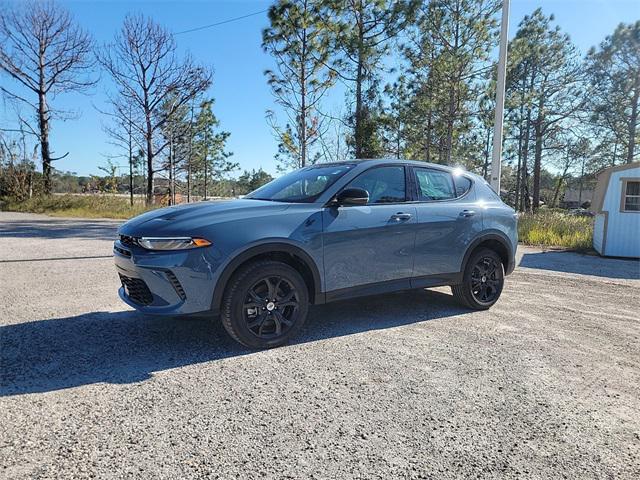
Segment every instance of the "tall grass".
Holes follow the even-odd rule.
[[[561,212],[541,210],[534,214],[527,213],[520,216],[518,224],[519,239],[523,244],[532,245],[564,247],[574,249],[589,249],[592,245],[594,218],[569,215]]]
[[[127,219],[149,210],[141,201],[131,206],[128,198],[105,195],[52,195],[50,196],[37,196],[30,199],[20,201],[6,197],[0,203],[0,209],[9,211],[43,213],[55,216],[70,217]]]

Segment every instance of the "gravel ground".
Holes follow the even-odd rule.
[[[118,281],[110,257],[116,222],[57,219],[42,216],[1,212],[0,223],[0,478],[363,478],[640,478],[640,268],[637,262],[520,248],[520,267],[507,280],[501,301],[488,312],[468,312],[455,305],[447,289],[393,294],[314,307],[299,343],[270,351],[249,352],[232,343],[218,324],[205,319],[146,318],[131,311],[117,298]]]

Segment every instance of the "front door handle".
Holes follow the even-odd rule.
[[[399,212],[391,216],[391,220],[401,221],[402,220],[408,220],[412,218],[412,215],[409,213]]]
[[[466,210],[466,209],[461,212],[460,211],[460,216],[463,217],[470,217],[474,216],[476,212],[472,210]]]

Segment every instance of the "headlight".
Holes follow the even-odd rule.
[[[208,246],[212,243],[203,238],[181,237],[168,238],[164,237],[143,237],[138,240],[138,244],[146,249],[153,250],[181,250]]]

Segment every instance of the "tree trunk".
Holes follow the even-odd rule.
[[[364,81],[364,43],[363,41],[364,35],[362,19],[362,2],[359,6],[360,9],[358,21],[358,58],[356,78],[356,96],[355,119],[355,130],[354,134],[355,138],[355,157],[358,159],[362,158],[363,152],[363,144],[364,142],[362,128],[363,130],[363,98],[362,85]]]
[[[128,143],[129,165],[129,185],[130,201],[130,205],[133,206],[134,204],[134,194],[133,179],[134,175],[133,162],[133,151],[132,138],[131,127],[129,124],[128,137]]]
[[[527,65],[525,65],[525,71],[522,80],[522,84],[520,100],[520,109],[518,139],[518,156],[516,174],[516,182],[515,193],[514,208],[518,211],[522,210],[520,205],[521,195],[521,171],[523,152],[523,129],[522,125],[524,120],[525,96],[526,92],[526,85]]]
[[[638,117],[638,106],[640,94],[640,75],[637,75],[634,84],[635,89],[632,104],[631,115],[629,121],[629,137],[626,163],[630,163],[633,162],[635,151],[635,140]]]
[[[431,163],[431,154],[432,132],[432,111],[430,106],[428,112],[427,121],[426,144],[426,161]]]
[[[582,206],[582,201],[583,185],[585,166],[586,162],[584,158],[583,158],[581,167],[581,171],[579,183],[579,192],[578,201],[580,206]]]
[[[174,164],[173,155],[173,135],[174,134],[170,133],[169,152],[169,205],[174,205],[174,171],[173,162]]]
[[[396,158],[400,160],[401,152],[402,130],[402,123],[400,119],[401,118],[398,118],[397,127]]]
[[[151,124],[150,113],[146,113],[146,130],[145,134],[146,142],[146,168],[147,172],[146,201],[147,205],[151,205],[153,202],[153,149],[152,128]]]
[[[567,159],[567,163],[566,163],[563,171],[559,178],[554,192],[554,196],[551,205],[553,207],[557,207],[558,203],[557,205],[560,190],[563,182],[566,177],[569,167],[569,159]]]
[[[452,142],[453,132],[453,126],[454,122],[453,119],[455,104],[455,98],[454,87],[452,86],[449,93],[449,105],[447,123],[446,133],[445,154],[445,163],[450,165],[451,159]]]
[[[557,205],[558,198],[561,187],[564,179],[564,175],[561,175],[559,178],[555,188],[554,193],[553,199],[550,206],[555,208]]]
[[[38,121],[40,133],[40,146],[43,172],[44,188],[44,193],[48,195],[52,192],[51,171],[51,161],[49,139],[49,113],[45,94],[41,91],[39,94],[38,117]]]
[[[453,135],[457,102],[458,92],[460,81],[462,74],[462,66],[458,65],[456,68],[455,78],[451,78],[451,83],[449,91],[449,99],[447,124],[446,133],[446,156],[445,158],[446,164],[450,165],[452,156]],[[460,1],[456,2],[454,14],[455,20],[455,26],[453,50],[452,57],[457,58],[458,51],[460,47]]]
[[[306,30],[302,29],[302,52],[300,78],[301,95],[300,116],[300,131],[299,133],[301,145],[300,152],[300,159],[301,167],[306,167],[307,145],[307,123],[306,90],[306,73],[305,69],[306,65]]]
[[[538,112],[536,120],[534,123],[535,139],[534,162],[533,194],[533,212],[537,211],[540,205],[540,193],[541,169],[542,153],[544,122],[544,93],[541,94],[538,104]]]
[[[187,179],[186,177],[187,185],[187,203],[191,203],[191,186],[192,164],[193,142],[193,127],[194,109],[193,102],[192,100],[191,109],[191,114],[189,126],[189,151],[187,163]]]
[[[208,132],[209,131],[205,130],[205,136],[204,141],[205,149],[203,158],[204,158],[204,199],[206,202],[207,198],[208,172]]]
[[[485,153],[484,151],[485,160],[483,166],[482,175],[485,180],[487,179],[488,170],[489,164],[489,154],[491,135],[491,129],[487,127],[487,133],[485,145]]]
[[[207,196],[208,176],[208,171],[207,167],[206,156],[205,156],[204,175],[204,198],[205,202],[207,200]]]
[[[523,143],[522,166],[522,198],[523,206],[522,210],[526,211],[530,211],[530,201],[528,183],[528,158],[530,138],[531,120],[531,108],[527,107],[527,119],[525,125],[524,139]]]
[[[541,118],[537,120],[535,126],[535,142],[534,161],[533,176],[534,174],[533,183],[533,212],[537,211],[540,205],[540,194],[541,172],[542,142]]]

